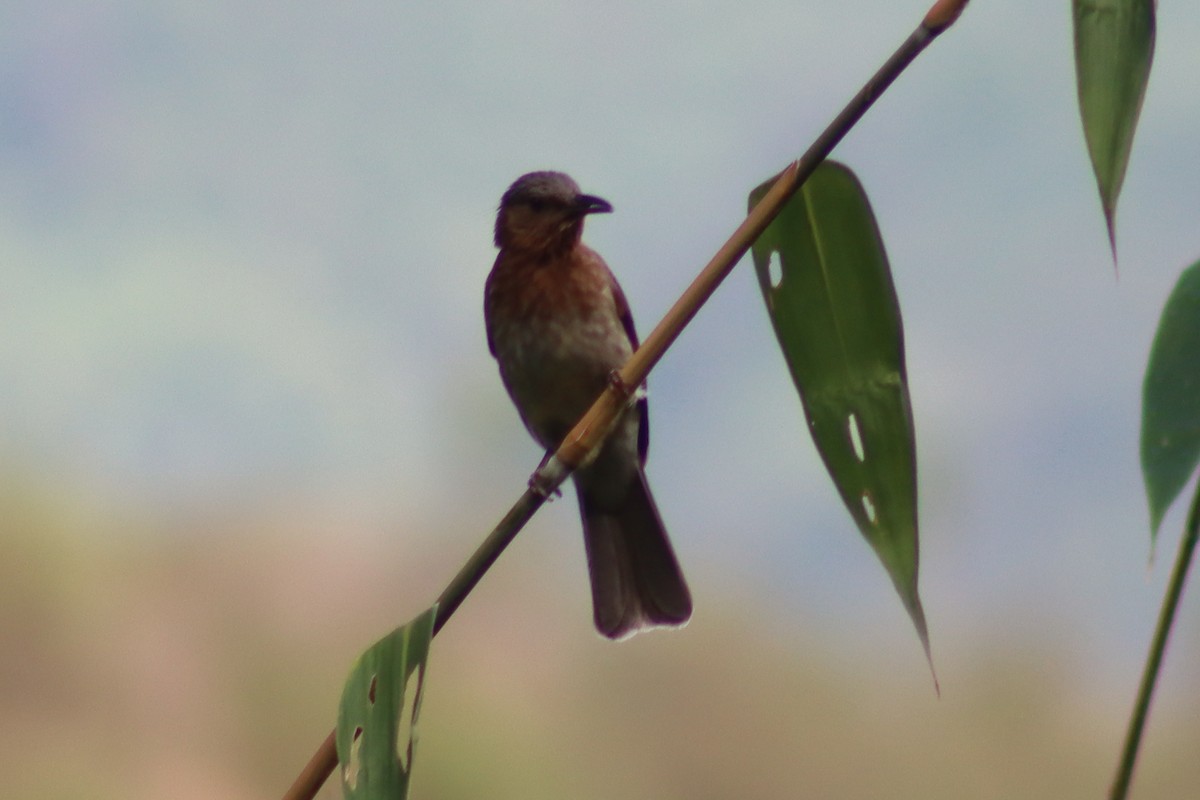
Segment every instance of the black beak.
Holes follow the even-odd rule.
[[[607,201],[599,197],[585,194],[580,194],[576,196],[574,203],[575,209],[581,216],[596,213],[609,213],[613,211],[611,204]]]

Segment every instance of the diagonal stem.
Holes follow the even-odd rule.
[[[1110,800],[1124,800],[1127,796],[1138,754],[1141,737],[1145,727],[1153,694],[1163,659],[1200,533],[1200,483],[1198,483],[1189,512],[1186,525],[1151,645],[1115,778],[1110,793]]]
[[[899,75],[939,35],[955,21],[969,0],[936,0],[919,26],[862,88],[800,158],[787,166],[777,177],[773,185],[622,368],[619,384],[638,387],[685,327],[800,186]],[[439,597],[439,609],[433,630],[437,633],[510,542],[544,502],[547,494],[557,488],[602,442],[627,405],[630,396],[614,381],[570,432],[553,456],[535,472],[530,484],[538,488],[526,491]],[[283,800],[311,800],[338,763],[332,732],[319,748],[285,796]]]

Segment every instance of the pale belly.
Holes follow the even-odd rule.
[[[529,320],[509,330],[499,328],[493,332],[493,340],[498,343],[497,356],[503,381],[518,408],[527,427],[537,440],[547,449],[555,447],[607,386],[612,371],[621,367],[633,352],[621,321],[613,314],[593,313],[569,321]],[[618,430],[614,435],[623,438]]]

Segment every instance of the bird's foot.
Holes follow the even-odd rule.
[[[620,370],[614,369],[608,374],[608,381],[609,385],[621,394],[623,398],[627,400],[633,397],[637,390],[626,383],[621,375]]]
[[[546,480],[540,470],[531,475],[528,481],[528,489],[544,499],[548,502],[552,502],[556,498],[561,497],[562,494],[560,489],[552,486],[551,482]]]
[[[554,456],[554,451],[548,451],[543,458],[537,469],[530,477],[528,481],[528,488],[533,492],[550,503],[557,497],[561,497],[561,490],[553,486],[553,482],[542,471]]]

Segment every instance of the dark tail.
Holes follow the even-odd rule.
[[[595,625],[602,634],[612,639],[623,639],[643,629],[661,626],[680,626],[690,618],[692,610],[690,594],[648,487],[644,473],[639,469],[624,502],[615,508],[595,502],[581,486],[578,490],[593,596]]]

